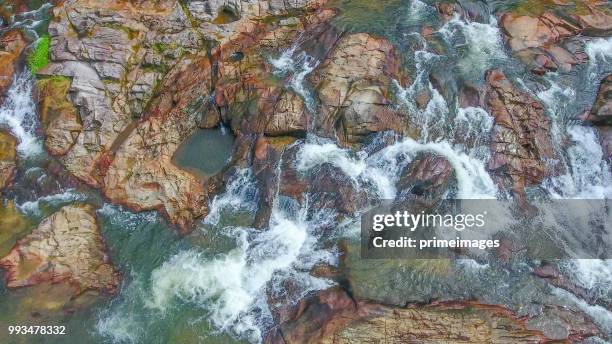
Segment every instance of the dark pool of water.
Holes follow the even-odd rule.
[[[173,158],[173,163],[180,167],[190,171],[199,175],[207,176],[211,176],[220,172],[227,164],[232,155],[234,138],[230,132],[218,127],[214,129],[199,129],[183,142],[176,152]]]

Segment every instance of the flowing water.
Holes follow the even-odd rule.
[[[210,213],[192,234],[181,238],[156,212],[135,214],[105,202],[95,190],[65,185],[61,179],[44,172],[52,159],[45,154],[38,128],[29,71],[17,76],[0,111],[0,125],[18,138],[19,167],[15,189],[26,189],[8,195],[32,228],[44,217],[68,203],[79,201],[94,203],[112,260],[121,270],[125,278],[117,298],[93,298],[91,306],[70,314],[43,312],[45,319],[64,323],[75,331],[62,342],[100,341],[118,343],[204,342],[208,343],[261,342],[262,334],[272,326],[272,315],[284,304],[292,304],[313,292],[334,285],[335,281],[311,275],[311,269],[322,264],[339,266],[339,242],[347,241],[345,269],[351,272],[354,296],[396,304],[442,299],[477,299],[490,303],[506,305],[521,314],[528,314],[530,303],[566,304],[584,310],[603,331],[612,331],[612,313],[592,300],[612,303],[612,262],[600,260],[563,261],[562,270],[594,298],[586,301],[533,277],[531,261],[507,267],[476,260],[414,262],[410,261],[373,262],[360,260],[358,240],[358,214],[339,223],[336,211],[314,207],[308,192],[300,202],[276,193],[269,223],[264,230],[249,227],[258,209],[261,193],[250,168],[234,170],[221,193],[210,202]],[[540,190],[553,198],[609,198],[612,193],[612,178],[594,129],[577,125],[572,119],[594,101],[598,80],[612,69],[612,40],[600,38],[587,41],[585,50],[592,61],[569,75],[554,74],[525,78],[519,63],[507,56],[494,12],[500,9],[521,5],[521,1],[461,1],[465,8],[475,9],[475,19],[456,17],[444,24],[429,0],[388,1],[386,6],[367,0],[333,2],[342,10],[334,25],[351,32],[367,31],[386,36],[398,47],[404,66],[412,72],[413,84],[404,88],[397,83],[395,89],[399,107],[411,113],[421,129],[417,138],[394,138],[386,147],[379,144],[388,133],[382,133],[358,152],[339,147],[335,142],[310,134],[292,145],[297,149],[296,170],[303,174],[316,173],[325,163],[334,166],[351,180],[354,188],[365,192],[374,202],[398,197],[399,173],[424,151],[445,157],[455,170],[455,183],[447,198],[490,199],[507,197],[485,170],[489,155],[487,138],[494,119],[481,107],[459,107],[456,83],[482,85],[486,69],[501,68],[517,84],[541,100],[553,122],[556,149],[562,153],[566,173],[546,180]],[[205,175],[213,175],[222,170],[231,155],[232,136],[219,130],[198,131],[180,147],[174,160],[178,165],[191,167]],[[298,43],[268,61],[277,76],[285,80],[286,89],[302,97],[310,111],[316,108],[316,96],[306,78],[320,63],[301,51]],[[45,293],[61,293],[48,286],[49,290],[26,289],[18,291],[0,290],[0,308],[25,319],[34,307],[31,302]],[[433,39],[427,40],[419,33],[423,24],[434,26]],[[428,103],[420,109],[415,100],[420,91],[430,95]],[[434,86],[435,79],[446,80],[444,90]],[[40,193],[42,186],[51,183],[51,192]],[[1,315],[0,324],[5,325],[14,320]]]

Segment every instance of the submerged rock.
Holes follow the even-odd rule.
[[[29,235],[18,241],[9,254],[0,260],[0,266],[6,270],[5,278],[9,288],[26,287],[48,282],[54,283],[65,282],[73,287],[74,294],[78,295],[87,290],[93,290],[111,293],[116,293],[121,278],[115,267],[109,263],[102,238],[97,223],[93,207],[88,205],[71,205],[66,206],[42,221],[40,225]]]
[[[0,191],[9,185],[12,181],[13,177],[15,173],[16,165],[16,157],[17,159],[16,150],[17,140],[11,135],[4,131],[0,130]]]
[[[492,70],[487,73],[486,78],[487,85],[485,102],[489,111],[494,118],[494,124],[491,141],[491,148],[492,154],[488,167],[504,183],[509,182],[510,187],[518,198],[524,198],[524,187],[536,185],[553,172],[549,166],[549,161],[555,158],[550,134],[550,120],[546,115],[541,104],[527,93],[519,90],[509,81],[501,70]]]

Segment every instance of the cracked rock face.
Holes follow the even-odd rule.
[[[177,1],[80,1],[70,0],[55,8],[49,31],[51,37],[50,64],[41,71],[38,83],[41,118],[46,135],[46,148],[61,161],[72,174],[92,186],[100,188],[114,202],[125,204],[136,210],[156,209],[167,215],[170,220],[185,231],[195,218],[205,215],[209,190],[215,188],[209,183],[173,165],[170,160],[181,142],[203,122],[208,127],[215,127],[221,119],[217,116],[204,120],[200,106],[207,103],[218,76],[218,62],[230,58],[238,51],[246,50],[265,41],[277,43],[269,32],[297,31],[293,24],[264,24],[261,17],[285,13],[290,10],[314,5],[316,1],[291,2],[247,1],[225,4],[206,2],[203,9],[211,8],[215,15],[234,16],[236,20],[220,22],[189,10],[197,1],[184,7]],[[289,112],[299,105],[299,99],[289,97],[278,105],[279,111]]]
[[[381,343],[385,342],[394,343],[540,343],[550,340],[540,331],[529,329],[524,319],[520,319],[509,310],[499,306],[486,305],[468,301],[448,302],[441,302],[423,306],[393,307],[352,299],[344,292],[333,288],[319,293],[317,296],[302,301],[293,314],[286,314],[287,319],[265,339],[265,343]],[[580,340],[586,338],[579,332],[585,328],[571,328],[568,332],[573,340]]]
[[[405,124],[404,119],[394,111],[389,98],[393,80],[400,80],[399,69],[399,61],[393,45],[385,39],[375,38],[367,34],[362,33],[344,36],[338,43],[334,51],[323,63],[320,70],[314,78],[318,81],[317,90],[321,104],[321,108],[317,120],[317,124],[325,136],[332,136],[335,131],[340,141],[350,144],[362,141],[363,137],[370,133],[388,130],[394,130],[400,133]]]
[[[87,290],[94,290],[115,293],[121,278],[114,266],[109,263],[102,238],[97,224],[93,207],[86,205],[71,205],[66,206],[42,221],[40,225],[29,235],[18,241],[8,255],[0,260],[0,266],[6,269],[6,279],[8,288],[14,288],[31,286],[46,282],[56,283],[65,282],[73,286],[75,296]]]
[[[277,2],[273,1],[209,2],[191,2],[185,7],[174,1],[166,1],[163,7],[149,2],[130,2],[68,1],[55,9],[49,32],[51,36],[51,62],[42,72],[38,82],[39,102],[48,151],[57,156],[71,173],[92,186],[101,188],[107,198],[136,210],[159,210],[184,231],[193,221],[207,213],[207,202],[215,189],[214,182],[197,177],[172,164],[172,157],[183,140],[199,126],[209,128],[217,126],[221,121],[230,125],[236,136],[255,133],[273,136],[303,136],[309,129],[327,137],[336,137],[346,145],[359,144],[369,133],[387,130],[401,131],[405,120],[394,111],[389,97],[392,80],[400,78],[398,58],[392,45],[387,40],[363,34],[341,35],[329,22],[336,11],[317,8],[323,1]],[[271,56],[278,56],[293,44],[299,35],[302,48],[316,61],[317,74],[308,81],[317,94],[309,96],[272,78]],[[313,128],[313,113],[323,112]]]
[[[491,146],[492,156],[489,162],[489,169],[499,177],[510,182],[510,187],[518,197],[523,197],[525,187],[538,184],[551,173],[546,162],[554,158],[554,153],[550,135],[550,121],[544,112],[542,105],[526,93],[517,89],[505,76],[500,70],[492,70],[487,73],[486,105],[494,119],[494,126],[491,139]]]

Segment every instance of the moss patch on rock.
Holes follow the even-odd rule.
[[[48,64],[50,41],[50,37],[47,35],[42,35],[34,44],[34,46],[30,52],[27,58],[27,63],[30,70],[33,74],[35,74],[44,67]]]

